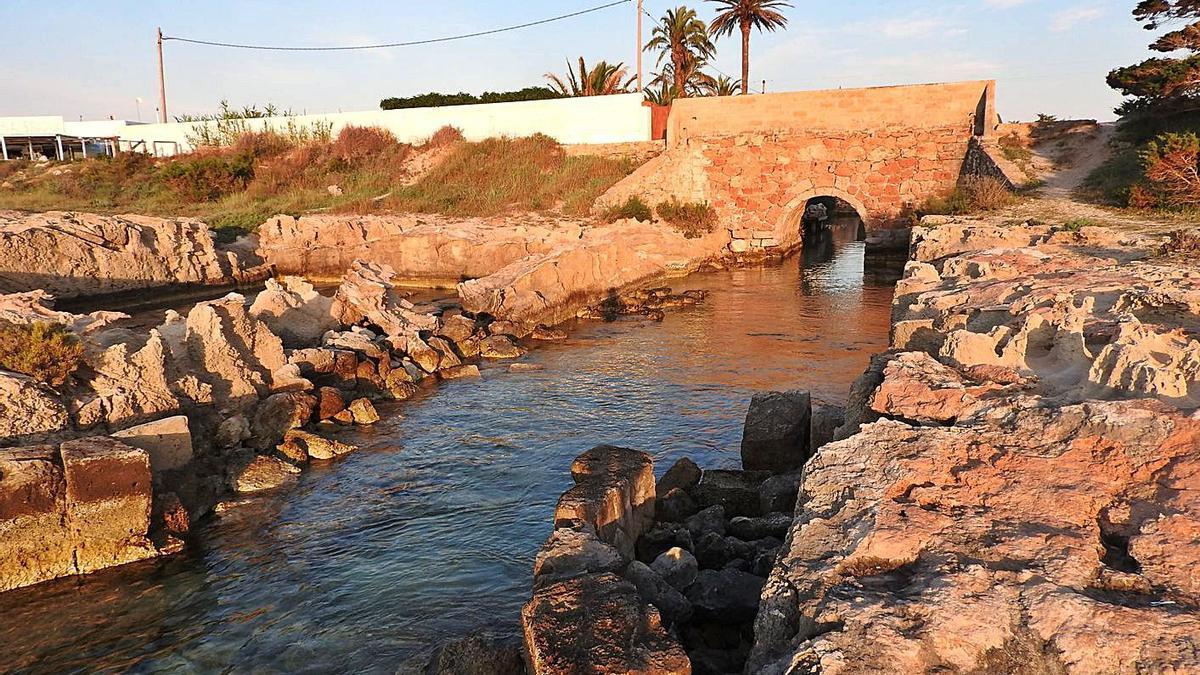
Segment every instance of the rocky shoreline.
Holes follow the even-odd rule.
[[[413,306],[392,267],[355,260],[330,298],[299,277],[271,278],[252,301],[237,293],[195,304],[185,316],[168,309],[163,324],[143,332],[116,326],[125,315],[109,311],[80,315],[53,310],[53,297],[41,290],[0,296],[0,318],[10,325],[61,324],[77,335],[83,346],[82,364],[64,384],[53,388],[24,375],[0,371],[0,519],[5,564],[0,566],[0,591],[180,551],[192,522],[238,504],[243,495],[288,487],[309,462],[333,460],[357,449],[337,439],[342,428],[379,421],[372,401],[407,399],[436,381],[480,376],[479,359],[512,360],[527,352],[521,341],[562,340],[567,333],[555,328],[504,321],[454,308]],[[661,320],[662,307],[696,304],[704,294],[675,295],[661,288],[610,299],[621,311]],[[607,315],[599,306],[592,314]]]
[[[877,356],[849,393],[845,410],[813,405],[802,391],[756,397],[746,420],[742,471],[704,471],[682,460],[655,484],[648,454],[603,445],[579,456],[571,470],[576,485],[560,499],[553,533],[535,562],[533,595],[522,616],[530,672],[792,673],[797,672],[1186,672],[1200,668],[1200,592],[1193,570],[1200,546],[1200,270],[1169,255],[1162,239],[1105,230],[931,219],[915,231],[910,260],[894,302],[892,350]]]

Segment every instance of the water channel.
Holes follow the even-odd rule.
[[[886,348],[894,273],[864,270],[864,248],[851,227],[782,264],[693,275],[672,284],[675,289],[702,288],[712,292],[704,306],[669,312],[663,323],[634,320],[572,323],[568,342],[537,346],[523,361],[543,366],[541,371],[509,373],[505,364],[484,364],[484,378],[444,383],[405,403],[380,405],[383,422],[346,438],[364,448],[339,462],[313,467],[291,491],[258,499],[202,524],[185,554],[76,579],[59,580],[0,596],[0,670],[51,672],[396,672],[403,664],[421,660],[439,642],[483,628],[500,633],[516,632],[520,607],[529,595],[532,558],[549,532],[555,499],[570,483],[568,467],[577,453],[602,442],[637,448],[654,455],[658,474],[684,455],[707,467],[736,467],[745,408],[754,391],[806,387],[818,398],[840,402],[873,353]]]

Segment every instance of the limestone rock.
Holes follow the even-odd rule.
[[[65,499],[68,523],[74,545],[74,573],[83,574],[156,556],[158,552],[146,537],[149,530],[152,499],[152,479],[148,453],[110,438],[92,437],[65,442],[59,448],[65,481]]]
[[[355,424],[364,425],[369,425],[374,424],[380,420],[380,418],[372,403],[368,399],[362,398],[354,401],[347,407],[347,411],[351,414]]]
[[[318,460],[330,460],[342,455],[357,451],[357,447],[348,444],[344,444],[315,434],[296,429],[285,432],[283,442],[279,448],[280,452],[290,458],[297,457],[305,457]]]
[[[564,675],[582,672],[601,674],[650,673],[665,675],[688,675],[691,671],[690,663],[682,647],[671,639],[663,629],[659,612],[642,601],[635,586],[610,572],[582,576],[535,590],[533,597],[521,610],[527,655],[534,674]]]
[[[148,335],[135,335],[126,331],[114,330],[103,332],[85,342],[85,358],[89,371],[84,377],[87,387],[97,398],[94,404],[96,409],[90,418],[85,412],[76,415],[81,426],[88,427],[102,421],[112,426],[119,426],[155,418],[181,411],[181,403],[175,392],[179,387],[171,379],[167,348],[158,330],[151,330]],[[192,394],[202,402],[209,402],[206,388],[197,388]]]
[[[664,495],[676,488],[686,491],[690,490],[700,482],[702,475],[701,469],[690,458],[684,457],[676,461],[659,480],[656,487],[658,494]]]
[[[602,444],[582,454],[572,463],[571,472],[576,485],[560,497],[555,513],[556,527],[581,522],[592,526],[601,540],[613,545],[627,557],[631,558],[636,540],[653,524],[655,503],[655,489],[652,459],[646,453]]]
[[[469,378],[477,378],[481,376],[480,368],[473,364],[468,364],[450,367],[439,372],[439,377],[445,380],[451,380]]]
[[[1195,482],[1200,425],[1154,401],[1094,402],[1058,408],[1022,404],[1019,396],[1002,408],[953,427],[915,428],[893,421],[876,422],[854,437],[825,446],[805,470],[802,501],[788,544],[764,592],[750,668],[771,674],[800,663],[838,663],[852,671],[919,672],[941,666],[966,671],[1029,659],[1041,669],[1098,672],[1200,667],[1200,618],[1178,608],[1196,605],[1195,589],[1174,561],[1197,558],[1196,538],[1175,522],[1200,522],[1200,501],[1184,486]],[[908,631],[915,620],[922,628],[918,636]],[[1115,648],[1096,650],[1102,642]]]
[[[0,292],[44,290],[60,298],[69,298],[167,286],[230,284],[235,280],[217,250],[207,225],[194,219],[167,219],[142,216],[110,216],[65,212],[48,212],[25,215],[5,211],[0,217]]]
[[[688,550],[677,547],[669,549],[654,559],[650,566],[660,577],[677,590],[684,591],[695,581],[698,573],[698,564],[695,557]]]
[[[407,279],[442,282],[483,277],[532,254],[545,253],[562,244],[578,240],[586,222],[557,218],[544,220],[528,213],[514,219],[473,218],[460,219],[428,214],[389,214],[385,215],[306,215],[298,218],[284,215],[275,216],[258,228],[258,255],[283,274],[340,275],[358,259],[372,260],[401,271]]]
[[[334,297],[332,311],[333,315],[341,324],[350,326],[364,323],[378,327],[389,337],[401,336],[424,330],[437,330],[438,322],[436,316],[418,311],[412,303],[407,300],[395,284],[396,273],[390,266],[355,260],[347,272]]]
[[[741,446],[742,467],[747,470],[764,470],[776,473],[784,473],[802,467],[809,455],[809,437],[811,413],[811,397],[807,391],[759,393],[753,397],[746,418]]]
[[[677,590],[668,583],[646,564],[636,560],[630,562],[624,574],[625,578],[635,585],[642,599],[658,608],[663,618],[669,625],[686,623],[691,617],[692,609],[690,602]]]
[[[766,472],[756,471],[706,470],[700,483],[691,493],[702,508],[719,505],[723,507],[727,516],[756,516],[761,514],[760,487],[770,474]]]
[[[71,423],[66,407],[49,389],[40,385],[25,375],[0,371],[0,443],[19,443],[26,439],[37,439],[67,429]]]
[[[315,420],[320,421],[330,419],[345,410],[346,406],[345,400],[337,388],[325,386],[327,387],[320,387],[317,392],[317,402],[315,416]]]
[[[517,358],[525,354],[525,350],[515,343],[513,339],[506,335],[492,335],[485,339],[480,344],[480,355],[485,358],[496,359],[506,359]]]
[[[263,401],[256,410],[250,427],[251,435],[248,445],[259,450],[264,450],[276,444],[288,431],[302,427],[312,416],[317,401],[310,395],[298,393],[281,393],[272,395]]]
[[[535,558],[533,574],[535,586],[543,585],[586,574],[602,572],[619,572],[625,565],[625,561],[615,548],[599,540],[592,528],[585,526],[578,528],[558,528],[552,533]]]
[[[251,493],[277,489],[295,481],[300,469],[293,465],[275,457],[263,455],[256,455],[244,466],[236,467],[231,478],[231,487],[238,493]]]
[[[526,671],[519,642],[512,640],[499,640],[480,635],[471,635],[439,646],[423,671],[423,675],[525,675]]]
[[[266,324],[273,332],[281,338],[285,346],[316,345],[327,331],[335,330],[340,326],[332,314],[332,299],[319,294],[309,282],[301,277],[288,276],[277,279],[268,279],[264,290],[258,293],[249,309],[249,313]]]
[[[696,581],[688,588],[687,596],[698,615],[707,619],[721,622],[736,623],[754,620],[759,606],[759,599],[765,580],[747,573],[732,569],[721,570],[701,570],[697,575]]]

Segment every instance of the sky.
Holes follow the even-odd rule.
[[[977,79],[998,79],[998,110],[1006,120],[1030,120],[1040,112],[1066,118],[1112,119],[1120,97],[1103,82],[1108,70],[1145,59],[1153,36],[1132,19],[1133,0],[793,0],[786,31],[752,36],[750,78],[755,90],[783,91]],[[0,23],[7,27],[0,45],[0,115],[61,115],[68,119],[140,118],[152,122],[157,104],[156,26],[167,35],[217,41],[296,46],[332,46],[418,40],[509,26],[594,7],[609,0],[527,0],[523,2],[388,0],[189,1],[145,0],[120,1],[0,0]],[[567,59],[619,61],[632,67],[637,53],[633,2],[587,15],[523,30],[458,42],[361,52],[264,52],[225,49],[168,41],[165,50],[168,109],[171,115],[213,112],[222,98],[237,106],[269,103],[301,114],[376,109],[381,98],[437,91],[481,93],[543,84],[546,71],[564,72]],[[736,77],[740,75],[740,40],[733,36],[719,41],[715,69]],[[647,12],[657,17],[679,0],[644,0]],[[715,6],[700,0],[689,0],[705,20],[711,19]],[[654,69],[655,55],[646,53],[647,73]]]

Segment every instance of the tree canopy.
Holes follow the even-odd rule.
[[[1123,115],[1149,114],[1161,116],[1200,111],[1200,0],[1140,0],[1132,14],[1149,31],[1174,26],[1179,27],[1162,35],[1149,46],[1152,50],[1165,54],[1182,53],[1177,56],[1154,57],[1137,64],[1113,70],[1107,77],[1108,84],[1129,98],[1116,111]]]

